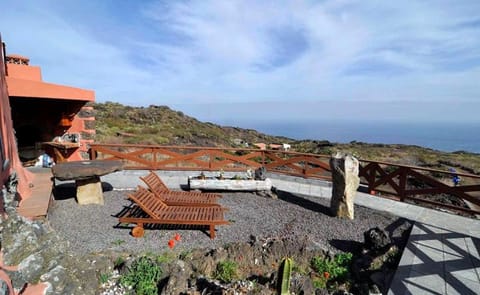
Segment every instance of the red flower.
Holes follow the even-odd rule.
[[[323,274],[324,278],[328,280],[330,276],[330,273],[328,272],[324,272]]]
[[[173,240],[169,240],[168,245],[170,249],[173,249],[175,245],[175,241]]]
[[[181,238],[179,234],[177,232],[174,237],[174,240],[179,241],[180,241]]]

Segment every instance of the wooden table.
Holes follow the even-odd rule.
[[[102,176],[113,172],[123,170],[123,163],[120,161],[114,161],[94,160],[92,161],[76,161],[59,163],[52,167],[52,171],[54,178],[64,181],[67,180],[75,180],[77,195],[76,193],[77,201],[80,205],[91,204],[104,204],[103,194],[100,176]]]
[[[64,142],[44,142],[43,145],[47,153],[53,154],[55,162],[58,163],[66,162],[68,158],[73,153],[80,147],[80,143]]]

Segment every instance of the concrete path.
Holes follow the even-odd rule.
[[[480,220],[468,218],[391,200],[385,199],[362,193],[357,193],[355,204],[382,211],[386,211],[398,216],[404,217],[415,222],[407,244],[389,290],[388,294],[400,295],[411,294],[480,294]],[[316,195],[330,198],[332,189],[328,185],[319,187],[317,183],[310,183],[304,180],[294,182],[284,177],[281,179],[273,179],[273,185],[280,189],[293,192]]]
[[[480,294],[480,220],[468,218],[373,196],[359,192],[356,197],[355,204],[386,212],[415,221],[410,237],[393,280],[388,294],[398,295],[409,294]],[[327,198],[331,197],[331,183],[325,181],[270,174],[273,185],[277,189],[290,192]],[[114,187],[135,187],[140,183],[137,176],[145,175],[149,171],[121,171],[101,179],[105,181],[110,181]],[[186,185],[188,176],[199,172],[180,172],[166,171],[158,172],[169,187],[178,188]]]

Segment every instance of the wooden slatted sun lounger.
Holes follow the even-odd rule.
[[[167,187],[156,173],[152,171],[147,175],[140,178],[148,187],[151,191],[157,195],[161,200],[167,203],[167,205],[181,205],[181,203],[188,203],[187,200],[192,200],[190,205],[197,204],[201,204],[202,206],[209,205],[217,206],[217,199],[222,197],[220,194],[196,192],[176,191],[171,190]]]
[[[217,196],[213,194],[205,195],[201,194],[197,195],[185,194],[174,194],[170,191],[166,191],[158,192],[151,191],[154,195],[162,201],[169,206],[198,206],[202,207],[211,206],[221,206],[217,201]],[[138,186],[137,190],[148,190],[142,186]]]
[[[137,237],[142,237],[144,233],[144,224],[162,224],[185,225],[202,225],[209,226],[210,238],[215,239],[215,226],[218,225],[230,224],[224,218],[224,212],[229,209],[217,206],[204,207],[192,206],[169,206],[156,197],[152,192],[145,189],[140,190],[128,195],[129,199],[133,201],[136,205],[122,214],[119,218],[119,223],[132,223],[137,225],[132,230],[132,236]]]

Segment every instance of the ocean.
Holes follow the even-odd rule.
[[[254,129],[263,133],[280,136],[284,136],[299,140],[305,139],[322,140],[327,140],[331,142],[346,143],[353,141],[370,143],[401,144],[416,145],[446,152],[461,151],[466,151],[476,153],[480,153],[480,122],[465,123],[463,122],[392,122],[384,121],[380,122],[333,120],[320,120],[316,121],[298,121],[282,122],[276,121],[244,122],[240,124],[237,123],[238,127]]]

